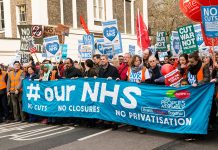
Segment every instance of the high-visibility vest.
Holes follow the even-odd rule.
[[[5,89],[6,89],[7,86],[6,85],[5,78],[6,76],[6,72],[4,71],[3,70],[1,75],[0,73],[0,90]]]
[[[203,69],[205,65],[202,64],[201,68],[200,69],[197,74],[197,79],[198,83],[199,81],[203,80],[204,76],[203,73]]]
[[[143,82],[147,79],[145,77],[146,67],[143,67],[141,71],[142,71],[141,82]],[[127,70],[128,74],[128,81],[130,81],[131,67],[128,67],[128,72]]]
[[[57,71],[55,70],[53,70],[51,74],[51,76],[50,80],[55,80],[56,79],[55,76]]]
[[[10,91],[15,91],[20,82],[20,77],[23,72],[24,71],[20,70],[15,74],[17,75],[14,75],[14,71],[12,71],[9,73],[10,81],[11,81],[10,86]]]

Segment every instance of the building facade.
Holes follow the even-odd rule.
[[[74,58],[72,59],[77,59],[78,54],[77,51],[78,44],[78,40],[82,39],[82,35],[85,33],[81,26],[80,21],[80,16],[82,16],[87,24],[90,32],[94,34],[95,38],[102,38],[102,30],[101,21],[105,21],[115,19],[117,19],[118,23],[118,28],[121,33],[123,48],[124,52],[128,52],[128,48],[129,44],[136,45],[136,36],[135,34],[136,18],[138,10],[139,9],[144,18],[144,19],[147,24],[147,0],[0,0],[0,7],[1,9],[0,14],[1,18],[0,29],[0,63],[7,61],[9,57],[13,57],[17,51],[20,47],[19,34],[18,30],[17,25],[29,24],[38,25],[56,25],[60,23],[70,26],[70,35],[65,39],[65,43],[68,44],[68,56]]]

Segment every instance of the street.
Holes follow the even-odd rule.
[[[182,139],[183,135],[172,134],[148,130],[146,134],[140,134],[137,132],[126,132],[126,126],[120,126],[119,130],[113,131],[110,129],[87,128],[83,127],[75,127],[68,125],[44,125],[37,123],[27,123],[15,122],[17,123],[0,124],[0,150],[39,150],[48,150],[46,149],[55,150],[90,150],[88,149],[97,150],[113,150],[115,149],[128,150],[178,150],[186,149],[187,150],[195,149],[202,150],[207,149],[213,150],[217,149],[218,143],[218,139],[217,135],[218,131],[209,132],[209,136],[203,136],[198,140],[194,142],[186,142]]]

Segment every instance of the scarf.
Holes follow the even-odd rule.
[[[48,81],[50,73],[50,72],[49,70],[46,74],[45,71],[42,79],[42,81]]]
[[[136,73],[143,69],[144,66],[143,63],[141,64],[137,67],[133,66],[131,67],[131,71],[134,73]]]

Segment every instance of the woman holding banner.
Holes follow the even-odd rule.
[[[145,81],[150,79],[150,77],[149,72],[147,68],[145,67],[144,66],[142,59],[139,55],[134,55],[131,62],[130,67],[128,67],[127,76],[127,80],[131,82],[141,83],[143,82],[147,82]],[[137,127],[135,126],[128,126],[127,131],[127,132],[131,132],[132,131],[137,130]],[[146,133],[146,129],[140,128],[138,127],[138,130],[140,134],[142,134]]]
[[[33,81],[40,78],[39,77],[35,72],[36,72],[36,68],[32,66],[28,66],[27,69],[27,74],[25,78],[26,79],[30,81]],[[29,114],[29,122],[37,122],[39,119],[39,117],[35,115]]]
[[[92,67],[94,67],[94,63],[91,59],[87,59],[84,64],[85,66],[85,70],[83,74],[83,77],[86,78],[90,78],[97,77],[97,74],[94,68]],[[88,127],[95,127],[95,122],[98,120],[94,119],[90,119],[86,118],[88,119],[82,118],[84,119],[80,119],[83,120],[85,125]]]

